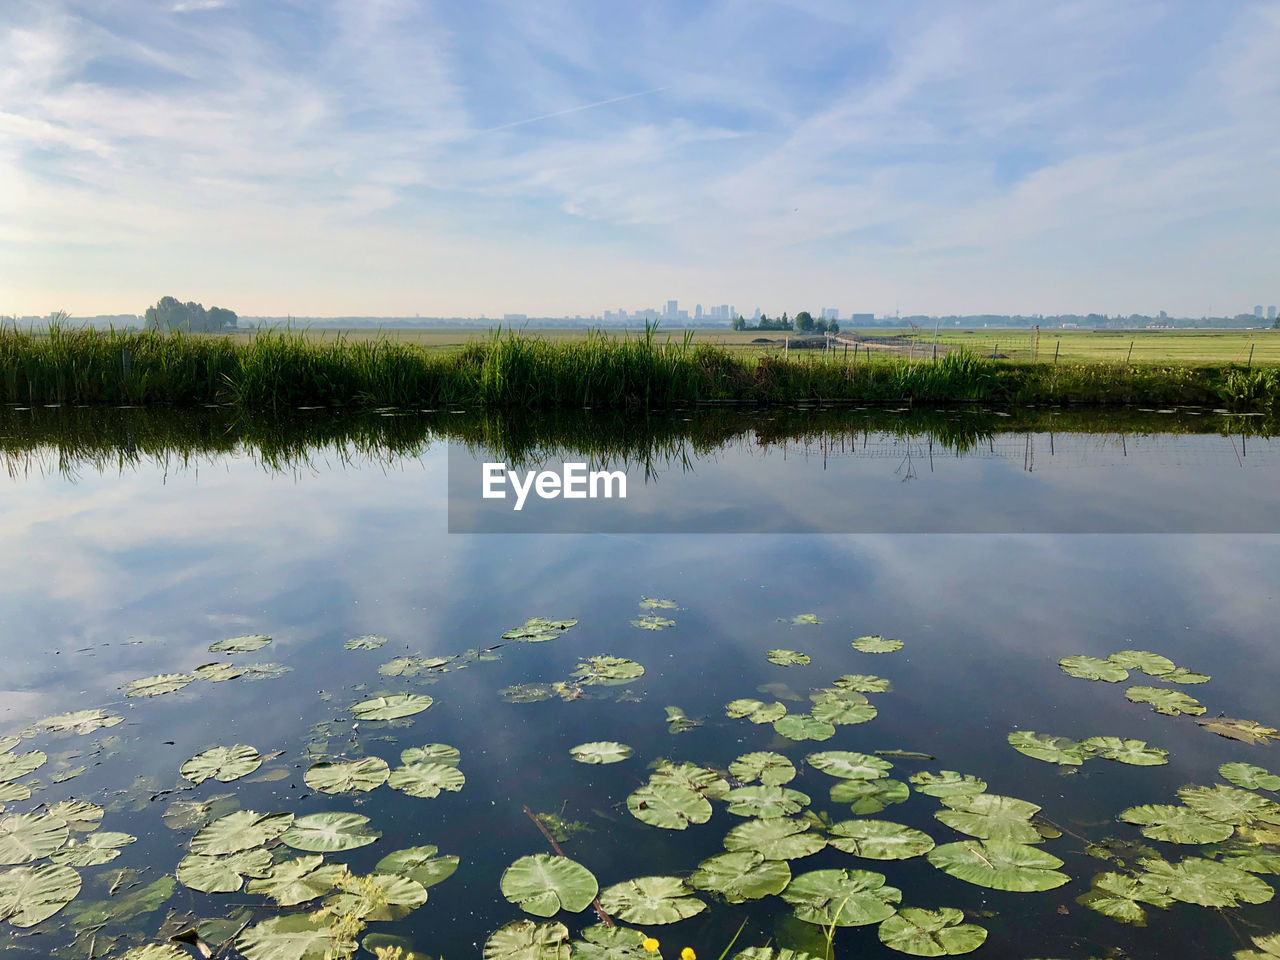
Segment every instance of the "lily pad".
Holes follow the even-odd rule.
[[[780,817],[766,819],[752,819],[733,828],[724,839],[724,847],[730,851],[752,850],[771,860],[786,860],[802,858],[822,850],[826,845],[826,839],[810,830],[811,822]]]
[[[550,620],[538,617],[534,617],[527,620],[522,626],[507,631],[502,634],[502,639],[516,639],[531,642],[541,642],[557,638],[566,631],[578,623],[577,619],[561,620]]]
[[[804,922],[826,926],[846,927],[880,923],[895,913],[896,906],[901,900],[901,890],[885,885],[885,876],[871,871],[828,869],[808,872],[795,877],[782,893],[783,899],[794,906],[796,917]]]
[[[131,948],[121,955],[120,960],[191,960],[191,955],[185,951],[172,944],[146,944]]]
[[[631,620],[630,624],[640,629],[644,629],[654,631],[659,631],[674,626],[676,621],[656,615],[650,614]]]
[[[420,694],[396,694],[377,697],[357,703],[347,709],[360,721],[392,720],[417,714],[429,708],[434,702],[432,697]]]
[[[363,635],[346,640],[344,648],[348,650],[369,650],[378,649],[388,642],[388,638],[376,635]]]
[[[831,787],[830,797],[833,802],[850,804],[851,812],[858,815],[865,815],[878,813],[890,805],[903,802],[909,798],[910,790],[906,783],[893,779],[881,779],[873,781],[842,780]]]
[[[600,892],[600,903],[606,912],[626,922],[647,925],[660,925],[674,923],[700,913],[706,909],[706,903],[692,895],[693,891],[679,878],[670,876],[648,876],[613,885]]]
[[[1184,804],[1205,818],[1226,824],[1243,825],[1262,820],[1272,823],[1280,823],[1280,804],[1257,795],[1249,791],[1218,784],[1211,787],[1190,786],[1181,788],[1178,793]]]
[[[82,879],[73,868],[63,865],[47,864],[31,867],[26,866],[0,872],[0,921],[7,920],[10,925],[20,928],[32,927],[57,913],[79,894]]]
[[[1179,901],[1217,908],[1233,907],[1243,903],[1263,903],[1272,899],[1275,890],[1256,876],[1226,864],[1200,858],[1188,858],[1176,863],[1153,859],[1142,860],[1141,865],[1145,871],[1142,877],[1144,883]]]
[[[878,716],[878,709],[872,704],[851,699],[847,696],[826,696],[815,701],[811,710],[812,717],[816,720],[834,725],[853,725],[867,722]]]
[[[816,718],[809,714],[788,714],[774,722],[774,730],[780,735],[792,740],[799,741],[809,740],[824,741],[831,738],[835,732],[835,727],[830,723]]]
[[[1188,807],[1173,805],[1144,805],[1129,808],[1118,814],[1121,820],[1142,826],[1142,834],[1152,839],[1175,843],[1194,844],[1212,843],[1227,839],[1234,831],[1231,825],[1208,819]]]
[[[985,781],[973,775],[963,774],[953,771],[944,770],[939,773],[923,772],[911,775],[908,779],[917,792],[939,798],[980,794],[986,791],[987,785]]]
[[[888,860],[908,859],[925,854],[934,848],[934,842],[926,833],[895,823],[878,820],[849,820],[834,824],[831,829],[832,838],[829,842],[831,846],[844,852],[869,859]]]
[[[192,672],[199,679],[211,682],[223,682],[243,676],[245,672],[245,667],[223,661],[218,661],[197,666]]]
[[[1146,766],[1168,764],[1168,751],[1160,748],[1148,746],[1145,741],[1133,739],[1110,737],[1091,737],[1081,741],[1081,745],[1088,753],[1101,758],[1132,765]]]
[[[793,780],[796,775],[796,769],[790,760],[781,754],[766,751],[744,754],[730,764],[729,771],[732,776],[743,783],[749,783],[757,780],[768,786],[780,786]]]
[[[851,642],[854,649],[866,653],[883,653],[894,652],[901,649],[904,645],[902,641],[897,639],[887,639],[879,635],[870,635],[857,638]]]
[[[1195,722],[1207,730],[1220,736],[1252,744],[1264,744],[1276,739],[1280,739],[1280,732],[1275,728],[1266,727],[1252,720],[1235,718],[1220,717],[1207,720],[1196,720]]]
[[[137,838],[127,833],[108,831],[99,831],[91,834],[81,841],[72,839],[50,856],[52,862],[74,867],[86,867],[102,865],[116,859],[120,854],[120,848],[135,842]]]
[[[0,865],[24,864],[47,856],[65,844],[69,834],[67,821],[52,816],[32,814],[14,814],[0,817]]]
[[[1159,675],[1159,679],[1165,682],[1188,684],[1198,684],[1208,682],[1211,676],[1192,671],[1183,667],[1178,667],[1166,673]]]
[[[432,743],[420,747],[408,748],[402,751],[400,755],[401,763],[407,765],[420,762],[432,762],[441,763],[451,766],[458,766],[461,757],[459,749],[446,744]]]
[[[1069,882],[1070,878],[1056,869],[1063,865],[1060,859],[1039,848],[1019,843],[1000,840],[981,841],[965,840],[936,847],[926,855],[929,862],[947,874],[980,886],[1015,892],[1034,892],[1050,890]]]
[[[746,718],[755,724],[772,723],[787,714],[787,709],[785,705],[776,701],[767,705],[762,701],[751,699],[741,699],[733,701],[726,705],[726,716],[733,718]]]
[[[341,864],[325,864],[321,855],[309,855],[281,861],[273,866],[264,876],[249,881],[245,892],[268,896],[279,906],[294,906],[328,894],[341,877],[346,876],[346,868]]]
[[[577,862],[564,857],[536,854],[519,858],[503,873],[500,883],[501,890],[505,898],[526,912],[539,917],[552,917],[561,909],[576,913],[589,907],[598,892],[598,884],[591,872]]]
[[[326,812],[297,818],[280,837],[281,841],[292,848],[310,852],[333,852],[358,848],[372,843],[382,836],[381,832],[368,828],[369,818],[357,814],[344,812]]]
[[[1275,960],[1280,957],[1280,933],[1261,936],[1252,936],[1251,940],[1258,950],[1236,951],[1233,955],[1234,960]]]
[[[785,861],[769,860],[753,849],[715,855],[701,862],[689,879],[689,884],[697,889],[721,894],[727,902],[736,904],[780,893],[792,879],[790,869]]]
[[[833,686],[862,693],[877,693],[886,692],[890,686],[890,680],[873,675],[853,674],[845,674],[833,681]]]
[[[676,734],[683,733],[702,725],[702,720],[688,717],[680,707],[669,705],[664,708],[669,733]]]
[[[724,799],[729,802],[728,811],[741,816],[757,817],[763,819],[788,816],[797,813],[810,803],[810,797],[802,792],[779,786],[769,786],[761,785],[737,788],[726,794]]]
[[[642,597],[638,605],[643,609],[677,609],[678,607],[675,601],[667,599]]]
[[[69,799],[52,805],[47,810],[48,816],[65,821],[71,831],[87,832],[96,829],[103,817],[104,812],[102,807],[92,802],[73,799]]]
[[[1239,787],[1252,790],[1263,789],[1270,791],[1280,791],[1280,777],[1259,766],[1238,762],[1236,763],[1224,763],[1219,768],[1219,773],[1225,779]]]
[[[508,924],[493,933],[484,944],[483,953],[484,960],[570,960],[569,934],[566,927],[559,923],[544,923],[538,924],[528,920],[520,920]]]
[[[960,955],[972,952],[985,942],[988,932],[980,926],[964,923],[964,913],[959,909],[944,907],[935,911],[917,908],[903,908],[895,915],[882,922],[878,930],[879,940],[893,950],[915,956],[931,957]]]
[[[572,674],[576,681],[584,685],[617,685],[629,683],[643,675],[645,671],[642,665],[632,660],[608,655],[591,656],[579,663]]]
[[[683,830],[691,823],[704,823],[710,819],[712,812],[711,804],[702,794],[674,784],[653,783],[640,787],[627,797],[627,806],[634,817],[648,824],[666,829]]]
[[[157,675],[142,678],[132,681],[121,688],[125,697],[150,697],[174,692],[183,688],[197,678],[191,674],[174,673]]]
[[[1140,926],[1145,925],[1146,914],[1143,904],[1164,908],[1173,904],[1173,899],[1159,889],[1148,884],[1144,878],[1109,872],[1095,876],[1089,891],[1076,898],[1076,902],[1113,919]]]
[[[176,877],[179,882],[192,889],[208,893],[228,893],[238,891],[242,885],[244,876],[262,877],[270,873],[272,866],[272,856],[268,850],[256,848],[226,857],[215,857],[193,854],[184,857],[177,866]]]
[[[250,682],[266,680],[279,678],[292,671],[292,667],[272,662],[262,662],[242,665],[243,679]]]
[[[122,717],[109,715],[104,709],[86,709],[52,716],[42,719],[23,731],[23,736],[33,736],[41,732],[53,733],[70,732],[80,735],[86,735],[100,729],[113,727],[124,721]],[[9,749],[18,744],[16,739]],[[0,750],[2,754],[8,751]]]
[[[768,650],[765,657],[772,663],[785,666],[792,665],[806,665],[811,662],[810,656],[793,650],[779,648]]]
[[[1111,660],[1082,655],[1061,658],[1058,663],[1061,670],[1071,676],[1089,680],[1100,680],[1106,682],[1120,682],[1128,678],[1129,674],[1127,669]]]
[[[261,764],[261,756],[254,747],[242,744],[236,744],[229,747],[221,746],[215,747],[196,755],[184,763],[180,769],[180,775],[198,785],[211,778],[215,778],[221,782],[231,782],[256,770]]]
[[[818,625],[822,623],[821,619],[814,614],[808,613],[795,615],[791,620],[791,624],[802,625]]]
[[[984,793],[971,796],[947,797],[942,802],[949,808],[934,813],[937,819],[959,831],[983,839],[1021,843],[1039,843],[1042,837],[1030,820],[1041,808],[1034,803],[1005,796]]]
[[[438,855],[438,849],[432,845],[425,845],[396,851],[382,858],[375,866],[375,872],[395,874],[408,877],[428,888],[450,877],[456,870],[459,864],[458,856]]]
[[[596,924],[581,931],[582,939],[572,943],[572,955],[575,960],[649,960],[654,955],[644,947],[647,940],[645,933],[633,928]]]
[[[630,757],[633,751],[630,746],[618,742],[608,741],[595,741],[577,745],[570,749],[570,753],[577,762],[588,764],[610,764],[622,761]]]
[[[893,765],[888,760],[862,753],[846,751],[825,751],[807,755],[806,762],[811,766],[831,776],[842,779],[861,780],[872,780],[887,777]]]
[[[1150,676],[1160,677],[1173,671],[1176,666],[1173,661],[1163,656],[1146,651],[1134,650],[1126,650],[1111,654],[1108,658],[1112,663],[1129,670],[1138,670]]]
[[[288,914],[265,920],[248,929],[236,941],[236,947],[247,960],[325,960],[329,957],[348,957],[357,949],[357,941],[344,925],[332,923],[328,918],[316,918],[308,914]]]
[[[191,852],[208,856],[217,856],[235,853],[265,844],[282,836],[294,822],[294,815],[290,813],[261,814],[250,810],[239,810],[213,821],[199,831],[190,843]]]
[[[1067,738],[1035,733],[1031,731],[1016,731],[1009,734],[1007,738],[1009,744],[1017,751],[1035,759],[1063,765],[1079,765],[1083,763],[1084,757],[1080,742]]]
[[[368,792],[387,782],[389,773],[388,765],[385,760],[375,756],[347,762],[328,762],[322,761],[312,764],[305,773],[304,779],[308,786],[321,793],[334,794],[354,792]]]
[[[1167,715],[1199,715],[1205,713],[1205,708],[1195,699],[1179,691],[1148,686],[1132,686],[1126,692],[1126,698],[1132,702],[1151,704],[1155,712]]]
[[[442,791],[459,792],[465,784],[465,775],[455,767],[448,764],[426,761],[399,766],[389,774],[388,784],[391,788],[415,797],[424,798],[433,798],[439,795]]]
[[[225,639],[214,643],[209,648],[209,652],[226,653],[239,653],[252,652],[260,649],[271,643],[271,637],[264,635],[247,635]]]
[[[6,753],[0,754],[0,782],[16,780],[20,777],[25,776],[42,766],[47,760],[47,755],[39,750],[33,750],[22,754]]]
[[[677,764],[664,759],[659,761],[655,770],[650,778],[650,783],[654,785],[662,783],[671,784],[695,791],[711,799],[720,799],[730,791],[730,785],[713,769],[689,762]]]
[[[411,879],[399,875],[374,873],[363,877],[342,877],[338,883],[339,891],[325,899],[323,906],[329,912],[337,916],[354,918],[363,921],[393,921],[402,919],[427,900],[427,890]]]

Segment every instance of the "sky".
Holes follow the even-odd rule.
[[[1097,0],[1027,3],[1023,0],[662,0],[645,3],[374,0],[4,0],[0,5],[0,315],[140,313],[163,294],[232,308],[242,315],[363,316],[597,315],[607,309],[732,304],[745,314],[820,309],[884,314],[1067,313],[1231,315],[1280,298],[1280,2]]]

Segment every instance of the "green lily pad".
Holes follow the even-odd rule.
[[[711,799],[721,799],[729,792],[730,786],[715,770],[689,762],[676,764],[666,760],[660,760],[650,778],[650,784],[655,785],[662,783],[679,786],[699,793]]]
[[[375,866],[375,872],[395,874],[408,877],[428,888],[450,877],[456,870],[459,864],[459,857],[450,855],[440,856],[436,847],[432,845],[425,845],[396,851],[382,858]]]
[[[778,701],[767,705],[762,701],[751,699],[737,699],[726,705],[726,716],[733,718],[746,718],[755,724],[772,723],[787,714],[787,707]]]
[[[890,762],[881,758],[862,753],[846,751],[825,751],[807,755],[806,762],[811,766],[831,776],[842,779],[859,780],[872,780],[886,777],[893,766]]]
[[[844,852],[869,859],[888,860],[908,859],[925,854],[934,848],[934,842],[926,833],[895,823],[878,820],[849,820],[834,824],[831,829],[832,838],[829,842],[831,846]]]
[[[763,819],[787,816],[797,813],[810,803],[810,797],[802,792],[779,786],[769,786],[761,785],[736,788],[725,795],[724,799],[729,802],[728,811],[741,816],[757,817]]]
[[[590,656],[578,664],[572,675],[576,681],[584,685],[617,685],[629,683],[643,675],[645,670],[641,664],[629,659],[606,655]]]
[[[1252,936],[1251,940],[1258,950],[1236,951],[1233,955],[1234,960],[1275,960],[1280,957],[1280,933],[1261,936]]]
[[[294,669],[278,663],[268,662],[245,664],[241,666],[243,679],[250,682],[280,678]]]
[[[247,960],[325,960],[329,957],[348,957],[357,949],[357,942],[342,924],[333,924],[329,918],[315,918],[308,914],[288,914],[264,920],[247,930],[236,940],[236,947]]]
[[[938,798],[973,795],[985,792],[987,785],[985,781],[973,775],[963,774],[953,771],[944,770],[939,773],[923,772],[911,775],[908,779],[917,792]]]
[[[960,955],[972,952],[985,942],[988,932],[980,926],[964,923],[964,913],[959,909],[943,907],[935,911],[917,908],[903,908],[895,915],[882,922],[878,930],[879,940],[893,950],[915,956],[931,957]]]
[[[853,725],[867,722],[878,716],[878,709],[872,704],[851,699],[850,696],[860,696],[851,692],[844,696],[826,696],[815,700],[811,712],[812,717],[816,720],[834,725]]]
[[[24,864],[47,856],[65,844],[69,834],[67,821],[52,816],[32,814],[14,814],[0,817],[0,865]]]
[[[172,944],[146,944],[131,948],[121,955],[120,960],[191,960],[191,955],[185,951]]]
[[[1252,874],[1223,863],[1199,858],[1189,858],[1176,863],[1153,859],[1145,859],[1140,862],[1145,872],[1142,876],[1143,882],[1178,901],[1216,908],[1234,907],[1242,903],[1258,904],[1270,901],[1274,894],[1273,888]]]
[[[721,894],[727,902],[736,904],[780,893],[790,881],[792,875],[786,861],[768,860],[753,849],[715,855],[701,862],[689,879],[689,884],[696,889]]]
[[[680,707],[670,705],[665,707],[666,718],[669,733],[676,734],[683,733],[702,725],[702,720],[688,717]]]
[[[99,831],[91,834],[81,841],[72,839],[50,856],[52,862],[74,867],[86,867],[102,865],[116,859],[120,854],[120,848],[136,842],[136,837],[126,833],[110,831]]]
[[[1165,682],[1188,684],[1198,684],[1207,682],[1211,680],[1211,676],[1192,671],[1183,667],[1178,667],[1169,672],[1159,675],[1159,679]]]
[[[345,876],[346,868],[341,864],[325,864],[319,854],[284,860],[271,867],[264,876],[250,880],[245,892],[269,896],[278,906],[292,906],[307,902],[328,894],[341,877]]]
[[[654,631],[659,631],[674,626],[676,621],[656,615],[650,614],[631,620],[630,624],[640,629],[644,629]]]
[[[618,742],[608,741],[595,741],[577,745],[569,750],[571,755],[578,762],[588,764],[610,764],[622,761],[630,757],[633,752],[630,746]]]
[[[483,953],[484,960],[570,960],[569,934],[566,927],[559,923],[544,923],[538,924],[528,920],[520,920],[508,924],[493,933],[484,944]]]
[[[420,762],[432,762],[441,763],[451,766],[459,766],[461,755],[458,749],[449,745],[437,743],[431,743],[421,747],[407,748],[401,752],[400,757],[402,764],[408,765]]]
[[[831,738],[835,732],[835,727],[830,723],[816,718],[808,714],[790,714],[779,719],[773,723],[775,732],[791,740],[800,741],[808,740],[823,741]]]
[[[32,927],[57,913],[78,895],[82,880],[73,868],[63,865],[47,864],[31,867],[25,866],[0,872],[0,921],[7,920],[12,927],[25,928]]]
[[[700,913],[706,909],[706,903],[692,895],[693,891],[679,878],[670,876],[648,876],[613,885],[600,892],[600,903],[607,913],[629,923],[648,925],[660,925],[674,923]]]
[[[387,783],[391,788],[418,798],[435,798],[443,791],[459,792],[465,784],[465,775],[455,767],[444,763],[425,761],[401,766],[392,771]]]
[[[405,656],[396,658],[379,666],[378,671],[382,676],[399,677],[416,677],[430,674],[434,671],[438,671],[456,658],[452,656],[426,658],[414,656]]]
[[[1169,842],[1199,844],[1216,842],[1227,839],[1234,832],[1231,825],[1208,819],[1188,807],[1172,805],[1144,805],[1129,808],[1118,814],[1121,820],[1142,826],[1142,834],[1152,839]]]
[[[572,955],[575,960],[650,960],[653,954],[645,949],[646,936],[644,932],[633,928],[596,924],[581,931],[582,939],[572,943]]]
[[[1167,715],[1185,714],[1194,716],[1203,714],[1206,710],[1197,700],[1179,691],[1148,686],[1132,686],[1126,692],[1126,698],[1132,702],[1151,704],[1155,712]]]
[[[541,917],[552,917],[561,909],[576,913],[589,907],[598,892],[598,884],[591,872],[577,862],[564,857],[537,854],[519,858],[503,873],[500,883],[501,890],[505,898],[526,912]]]
[[[40,733],[55,733],[70,732],[80,735],[86,735],[101,729],[114,727],[123,721],[123,717],[113,716],[101,709],[86,709],[48,717],[36,722],[23,731],[23,736],[34,736]],[[15,738],[9,749],[16,745],[19,741]],[[0,750],[1,754],[8,750]]]
[[[243,676],[245,672],[245,667],[230,662],[218,661],[197,666],[192,672],[196,678],[210,682],[223,682]]]
[[[1030,820],[1041,808],[1030,802],[1005,796],[984,793],[971,796],[947,797],[942,801],[949,809],[940,810],[934,814],[937,819],[959,831],[983,839],[1029,844],[1041,842],[1042,837]]]
[[[15,780],[20,777],[25,776],[42,766],[47,760],[47,755],[39,750],[33,750],[22,754],[6,753],[0,754],[0,782]]]
[[[1266,727],[1252,720],[1236,718],[1219,717],[1206,720],[1195,720],[1196,724],[1211,732],[1223,737],[1253,744],[1264,744],[1276,739],[1280,739],[1280,732],[1275,728]]]
[[[234,653],[252,652],[260,649],[271,643],[271,637],[264,635],[247,635],[230,638],[213,643],[209,648],[209,652]]]
[[[752,850],[759,853],[768,860],[786,860],[802,858],[822,850],[826,845],[826,840],[820,835],[810,831],[812,824],[807,821],[779,817],[766,819],[753,819],[734,827],[724,838],[724,847],[730,851]]]
[[[733,960],[823,960],[822,955],[817,955],[806,952],[785,947],[749,947],[734,954]]]
[[[65,821],[71,831],[87,832],[96,829],[103,817],[104,812],[102,807],[92,802],[72,799],[58,802],[47,809],[47,816]]]
[[[792,665],[805,665],[811,662],[809,655],[792,650],[779,648],[768,650],[765,657],[772,663],[785,666]]]
[[[392,720],[417,714],[429,708],[434,702],[432,697],[420,694],[396,694],[377,697],[357,703],[347,709],[360,721]]]
[[[871,871],[828,869],[808,872],[795,877],[782,893],[783,899],[794,906],[795,917],[807,923],[844,927],[880,923],[895,913],[895,907],[901,900],[901,890],[885,885],[885,876]]]
[[[351,650],[369,650],[378,649],[388,642],[388,638],[376,635],[364,635],[347,640],[344,645],[344,649]]]
[[[883,653],[894,652],[901,649],[904,645],[902,641],[897,639],[887,639],[879,635],[870,635],[857,638],[851,642],[854,649],[866,653]]]
[[[239,810],[213,821],[201,829],[190,842],[191,853],[213,856],[232,854],[265,844],[282,836],[294,822],[294,815],[290,813],[259,814],[251,810]]]
[[[1164,908],[1173,904],[1173,899],[1159,889],[1146,883],[1143,878],[1108,872],[1099,874],[1093,878],[1090,890],[1076,898],[1077,903],[1117,920],[1139,926],[1145,926],[1146,914],[1143,904]]]
[[[527,620],[522,626],[507,631],[502,634],[502,639],[515,639],[530,642],[541,642],[557,638],[566,631],[578,623],[577,619],[563,620],[550,620],[538,617],[534,617]]]
[[[809,613],[795,615],[790,622],[797,625],[818,625],[823,622],[816,615]]]
[[[409,878],[397,875],[373,873],[367,876],[339,880],[339,892],[327,897],[323,905],[326,910],[339,917],[349,917],[364,921],[394,921],[402,919],[425,902],[428,896],[424,887]]]
[[[842,780],[831,787],[830,797],[833,802],[850,804],[851,812],[858,815],[867,815],[880,812],[890,805],[903,802],[909,798],[910,790],[906,783],[893,779],[881,779],[873,781]]]
[[[750,783],[757,780],[768,786],[780,786],[794,779],[797,771],[791,761],[781,754],[766,751],[744,754],[730,764],[729,771],[732,776],[743,783]]]
[[[344,812],[325,812],[297,818],[280,837],[281,841],[292,848],[309,852],[333,852],[363,847],[379,839],[382,833],[368,828],[369,818],[357,814]]]
[[[642,597],[639,602],[639,606],[643,609],[678,609],[677,604],[673,600],[656,598]]]
[[[877,693],[886,692],[890,687],[890,680],[873,675],[853,674],[845,674],[833,681],[833,686],[840,688],[862,693]]]
[[[191,674],[174,673],[157,675],[142,678],[132,681],[121,688],[125,697],[150,697],[174,692],[183,688],[197,678]]]
[[[1056,869],[1063,865],[1060,859],[1036,847],[1002,840],[965,840],[936,847],[926,855],[930,863],[943,872],[976,885],[1014,892],[1034,892],[1050,890],[1069,882],[1070,878]]]
[[[628,796],[627,805],[633,816],[645,823],[666,829],[683,830],[691,823],[705,823],[711,818],[712,807],[704,795],[674,784],[652,783],[641,787]]]
[[[1129,670],[1138,670],[1150,676],[1160,677],[1174,670],[1175,666],[1174,662],[1163,656],[1146,651],[1132,650],[1126,650],[1111,654],[1108,658],[1112,663]]]
[[[1080,742],[1086,752],[1101,758],[1132,765],[1146,766],[1168,764],[1168,751],[1160,748],[1148,746],[1145,741],[1133,739],[1110,737],[1090,737]]]
[[[229,747],[219,746],[203,752],[185,762],[180,769],[180,775],[198,785],[211,778],[215,778],[221,782],[231,782],[256,770],[261,764],[261,756],[254,747],[242,744],[236,744]]]
[[[261,877],[266,875],[272,870],[272,858],[270,852],[261,847],[224,857],[215,857],[193,854],[186,856],[179,862],[176,872],[176,879],[188,888],[208,893],[228,893],[238,891],[243,883],[243,876]]]
[[[1083,763],[1084,757],[1080,742],[1067,738],[1040,734],[1030,731],[1015,731],[1007,735],[1008,743],[1017,751],[1035,759],[1063,765],[1079,765]]]
[[[1205,818],[1226,824],[1245,825],[1258,820],[1280,824],[1280,804],[1243,789],[1217,784],[1212,787],[1189,786],[1181,788],[1178,793],[1184,804]]]
[[[385,760],[375,756],[346,762],[330,762],[322,761],[312,764],[305,773],[304,779],[308,786],[321,793],[334,794],[354,792],[368,792],[388,781],[389,767]]]
[[[1220,776],[1239,787],[1252,790],[1263,789],[1270,791],[1280,791],[1280,777],[1259,766],[1238,762],[1222,764],[1219,768]]]
[[[1061,670],[1071,676],[1089,680],[1100,680],[1106,682],[1120,682],[1128,678],[1129,674],[1127,669],[1111,660],[1082,655],[1061,658],[1058,663]]]

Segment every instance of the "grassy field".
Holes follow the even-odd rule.
[[[1034,347],[1036,361],[1068,363],[1125,363],[1168,365],[1247,364],[1253,349],[1252,366],[1280,366],[1280,330],[1173,330],[1108,331],[1043,329],[1036,343],[1032,332],[1024,329],[996,330],[988,328],[971,330],[940,329],[937,340],[944,347],[963,347],[982,356],[998,355],[1007,359],[1028,360]],[[488,331],[475,329],[351,330],[304,329],[295,331],[321,341],[340,338],[359,343],[384,338],[433,350],[457,349],[488,336]],[[783,340],[799,336],[794,332],[715,329],[689,330],[693,345],[710,344],[737,354],[761,356],[784,352]],[[884,343],[873,344],[872,359],[896,359],[896,353],[912,351],[905,344],[915,341],[914,357],[930,356],[934,331],[874,328],[841,332],[844,339],[853,336],[884,340],[898,337],[904,346],[897,350],[885,349]],[[587,330],[532,329],[520,331],[527,336],[557,342],[587,340]],[[685,330],[658,328],[659,342],[682,343]],[[604,335],[614,339],[642,336],[644,331],[605,330]],[[236,334],[234,340],[250,339],[252,334]],[[752,342],[761,339],[771,341],[764,344]]]

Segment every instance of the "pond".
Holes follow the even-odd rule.
[[[0,655],[0,948],[6,957],[318,957],[361,944],[356,956],[503,957],[721,957],[972,955],[994,959],[1274,955],[1250,939],[1280,931],[1280,776],[1275,750],[1280,502],[1273,424],[1201,411],[1052,414],[1034,411],[689,411],[651,420],[579,414],[506,421],[461,412],[304,413],[290,422],[243,422],[227,411],[8,410],[0,411]],[[481,499],[477,465],[547,466],[574,458],[627,473],[627,501],[537,501],[522,511]],[[600,934],[601,913],[625,932]]]

